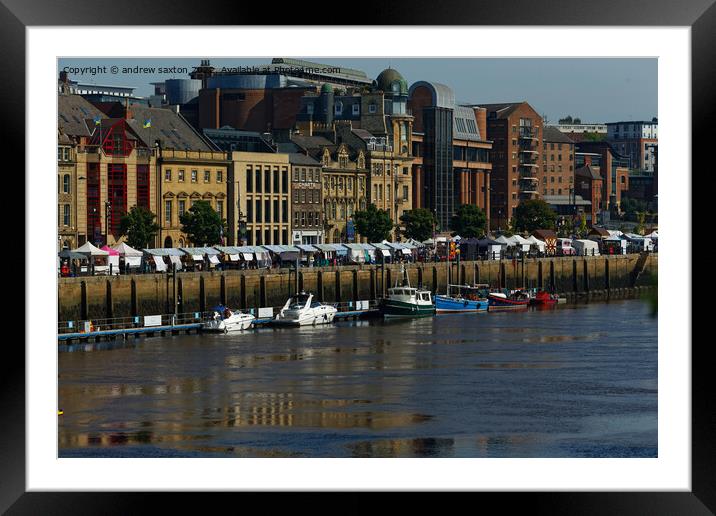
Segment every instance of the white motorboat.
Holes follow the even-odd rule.
[[[253,315],[236,311],[232,311],[228,308],[222,306],[214,307],[212,317],[202,325],[202,330],[210,332],[219,332],[226,333],[248,329],[252,325],[255,318]]]
[[[275,317],[273,323],[279,325],[301,326],[308,325],[326,324],[332,322],[338,310],[334,306],[323,304],[313,300],[313,294],[302,292],[289,298],[281,310]]]

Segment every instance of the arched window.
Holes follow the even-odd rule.
[[[172,238],[169,236],[165,237],[164,246],[166,248],[171,248],[173,243]]]

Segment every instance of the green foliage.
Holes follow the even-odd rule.
[[[435,220],[433,213],[430,210],[419,208],[404,212],[399,219],[405,228],[404,233],[407,238],[412,238],[421,242],[432,237]]]
[[[583,132],[582,135],[584,141],[602,141],[606,139],[606,135],[604,133],[588,132]]]
[[[484,211],[475,205],[469,204],[464,204],[459,206],[456,212],[452,217],[451,222],[452,236],[459,235],[464,238],[473,238],[482,236],[485,232],[486,218]]]
[[[180,217],[180,221],[182,225],[182,231],[186,234],[194,246],[209,246],[221,244],[221,234],[226,228],[226,223],[207,201],[197,201],[191,208]]]
[[[586,218],[586,214],[583,213],[581,216],[580,223],[578,230],[578,232],[579,236],[583,238],[587,236],[588,230]]]
[[[532,232],[537,229],[554,229],[557,216],[556,212],[551,208],[549,204],[540,199],[523,200],[516,208],[514,214],[514,225],[516,230],[520,232],[525,231]]]
[[[134,206],[120,218],[120,235],[127,236],[127,244],[131,247],[139,249],[150,247],[156,236],[159,230],[159,225],[154,222],[156,216],[144,207]]]
[[[393,227],[392,221],[387,211],[377,208],[372,204],[368,204],[366,211],[356,211],[353,216],[356,231],[362,235],[368,238],[369,242],[379,242],[388,238]]]

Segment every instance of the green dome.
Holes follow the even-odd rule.
[[[376,80],[376,84],[377,88],[385,92],[393,92],[393,83],[398,82],[399,84],[399,93],[408,93],[407,83],[400,73],[396,69],[389,68],[382,71],[378,76]]]
[[[324,83],[321,88],[321,93],[332,93],[333,91],[333,87],[328,83]]]

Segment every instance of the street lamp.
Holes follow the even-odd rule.
[[[110,234],[109,221],[111,217],[111,204],[109,201],[105,201],[105,244],[109,246],[109,236]]]

